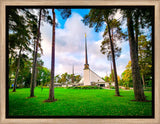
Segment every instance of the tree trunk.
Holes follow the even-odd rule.
[[[145,88],[145,84],[144,75],[142,73],[142,79],[144,88]]]
[[[136,51],[138,51],[138,41],[139,28],[139,24],[138,20],[139,10],[137,10],[135,20],[135,41],[136,47]],[[138,56],[138,52],[137,53],[137,58]]]
[[[118,83],[117,76],[116,65],[115,61],[114,48],[113,43],[111,38],[110,27],[108,23],[107,22],[108,28],[109,36],[111,48],[112,57],[114,72],[115,86],[115,90],[116,96],[120,96],[119,91]]]
[[[38,69],[36,65],[35,71],[36,69],[35,74],[34,85],[34,89],[36,87],[37,83],[37,79]]]
[[[54,73],[55,59],[55,13],[54,9],[52,9],[53,17],[53,29],[52,34],[53,32],[52,37],[52,52],[51,67],[51,80],[50,85],[49,96],[49,100],[53,101],[54,99]]]
[[[35,57],[36,47],[36,41],[34,41],[34,45],[33,58],[34,62],[35,61]],[[31,79],[34,80],[34,89],[35,87],[36,81],[35,83],[36,77],[36,71],[35,74],[34,78],[35,76],[35,78]],[[31,68],[34,69],[34,67]],[[34,64],[34,66],[35,66],[35,65]],[[35,69],[36,69],[36,68],[35,67]]]
[[[9,67],[9,79],[8,88],[10,88],[11,80],[11,75],[12,75],[11,71],[12,73],[11,68],[13,55],[11,53],[11,56],[8,67]]]
[[[21,79],[21,85],[18,87],[22,88],[23,86],[23,76]]]
[[[30,93],[30,97],[34,97],[34,89],[35,83],[34,85],[35,81],[35,79],[36,73],[35,75],[36,71],[36,67],[37,59],[38,45],[40,37],[40,27],[41,19],[41,15],[42,9],[40,9],[39,19],[38,28],[38,35],[36,44],[36,48],[33,59],[33,66],[32,71],[31,84],[30,88],[31,87]]]
[[[22,47],[19,52],[18,61],[16,73],[15,79],[14,83],[13,92],[16,92],[16,88],[18,75],[19,72],[20,62],[21,53]]]
[[[68,82],[66,82],[66,87],[68,87]]]
[[[134,35],[133,24],[131,11],[128,11],[127,14],[127,22],[128,30],[129,42],[130,50],[131,62],[132,62],[131,64],[132,70],[133,84],[135,97],[136,101],[144,101],[146,100],[145,97],[141,81],[139,68],[138,59],[138,55],[137,57],[138,53],[137,47],[136,44],[137,46],[135,39],[134,40]]]
[[[112,63],[114,62],[111,62],[111,78],[112,82],[114,82],[114,78],[113,74]]]
[[[113,74],[112,65],[113,61],[111,64],[111,70],[112,78],[112,82],[114,82],[114,78]],[[112,44],[113,42],[113,28],[112,30]]]

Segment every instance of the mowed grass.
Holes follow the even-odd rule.
[[[30,88],[23,88],[21,89],[17,89],[16,92],[12,92],[12,89],[9,90],[9,116],[151,116],[152,114],[152,102],[140,102],[132,101],[130,100],[134,100],[134,94],[133,90],[126,91],[124,90],[120,90],[120,95],[124,96],[123,97],[119,97],[115,96],[115,90],[103,89],[71,89],[59,88],[55,88],[55,98],[58,100],[55,102],[48,102],[50,103],[42,102],[47,99],[48,99],[49,93],[49,88],[45,88],[41,92],[41,88],[35,88],[35,95],[36,97],[31,98],[27,98],[30,94]],[[145,95],[147,96],[147,100],[152,100],[152,93],[149,91],[145,91]]]

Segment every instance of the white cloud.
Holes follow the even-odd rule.
[[[66,21],[63,29],[59,28],[56,28],[56,32],[55,55],[56,56],[55,61],[55,74],[61,74],[66,72],[71,73],[72,73],[72,66],[74,63],[75,73],[83,75],[84,61],[84,43],[85,39],[84,34],[87,33],[88,51],[88,61],[91,69],[96,72],[96,73],[102,77],[103,77],[107,74],[110,74],[110,68],[111,66],[109,61],[107,60],[106,55],[103,55],[100,51],[100,46],[101,44],[103,31],[99,33],[94,33],[93,35],[94,29],[91,29],[84,25],[82,21],[81,22],[82,17],[78,14],[77,13],[73,13],[71,17]],[[42,46],[44,53],[42,57],[44,64],[47,68],[51,68],[51,58],[52,38],[52,28],[49,24],[45,23],[44,22],[44,26],[41,27],[42,39]],[[117,60],[117,63],[124,63],[124,64],[118,65],[117,69],[118,75],[121,75],[122,70],[124,69],[126,65],[123,65],[126,63],[128,63],[127,54],[122,53],[121,57]],[[92,40],[97,37],[101,38],[101,40],[95,41]]]
[[[118,20],[118,19],[121,20],[122,20],[122,14],[120,13],[120,9],[118,9],[116,15],[115,13],[114,18]]]

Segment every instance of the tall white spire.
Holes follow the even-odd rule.
[[[89,69],[88,59],[87,52],[87,45],[86,32],[85,34],[85,60],[84,69]]]

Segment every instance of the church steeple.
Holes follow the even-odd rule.
[[[85,60],[84,69],[89,69],[88,59],[87,52],[87,46],[86,33],[85,34]]]

